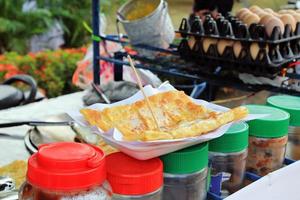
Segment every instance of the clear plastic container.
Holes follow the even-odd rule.
[[[208,168],[205,168],[197,172],[189,174],[183,174],[177,175],[179,174],[173,175],[175,174],[164,173],[164,191],[163,200],[173,200],[177,199],[192,200],[206,199],[207,188],[207,184]]]
[[[113,194],[113,200],[160,200],[162,195],[162,186],[161,188],[151,193],[140,195],[127,195]]]
[[[122,153],[118,152],[119,153],[114,153],[107,156],[107,178],[110,183],[112,187],[113,195],[112,199],[115,200],[161,200],[162,191],[163,183],[163,166],[161,160],[157,158],[152,159],[148,160],[137,160]]]
[[[46,145],[42,145],[37,152],[31,156],[28,162],[27,180],[20,189],[19,194],[19,199],[22,200],[111,200],[112,196],[112,192],[110,186],[106,180],[106,169],[104,152],[98,148],[91,145],[86,144],[62,142],[63,143],[54,143]]]
[[[287,147],[287,151],[286,156],[289,158],[296,160],[300,160],[300,97],[284,95],[278,95],[276,96],[272,96],[267,99],[267,104],[271,106],[276,107],[285,111],[289,113],[290,114],[289,135],[289,139]]]
[[[22,200],[111,200],[111,189],[108,183],[105,181],[103,184],[89,188],[85,190],[73,191],[67,191],[69,192],[63,191],[59,191],[42,189],[34,186],[27,182],[26,182],[21,186],[19,195],[19,199]]]
[[[294,160],[300,160],[300,127],[290,126],[289,129],[289,138],[288,145],[289,153],[289,157]]]
[[[288,136],[287,135],[279,138],[265,138],[249,137],[249,152],[247,162],[247,170],[256,174],[263,176],[282,167],[285,156],[286,146],[288,140]]]
[[[286,112],[280,109],[274,107],[259,105],[248,105],[247,107],[251,114],[267,114],[267,116],[259,119],[253,120],[248,122],[249,126],[249,142],[247,163],[246,170],[261,176],[263,176],[278,169],[282,167],[285,156],[286,149],[286,145],[288,140],[288,130],[290,115]]]
[[[208,146],[207,142],[202,144],[196,145],[188,148],[165,155],[161,157],[164,164],[164,181],[163,200],[205,200],[208,189],[207,176],[208,178]]]
[[[235,192],[241,188],[244,178],[246,166],[247,156],[247,149],[243,150],[243,151],[235,153],[226,153],[210,152],[209,155],[211,163],[211,179],[219,179],[221,182],[221,196],[225,197]]]
[[[248,140],[249,128],[247,124],[243,122],[232,124],[232,126],[229,129],[224,135],[209,142],[209,158],[211,166],[211,180],[210,191],[223,197],[225,197],[235,192],[240,189],[243,183],[245,173],[246,165],[248,150],[247,151],[248,144]]]

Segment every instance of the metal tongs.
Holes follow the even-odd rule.
[[[2,123],[0,124],[0,128],[5,128],[19,126],[26,125],[35,127],[36,126],[73,126],[74,124],[74,122],[72,121],[54,122],[38,121],[19,121],[21,122],[16,122]]]

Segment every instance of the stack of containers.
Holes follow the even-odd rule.
[[[291,118],[290,117],[289,135],[289,139],[287,151],[287,157],[289,157],[295,160],[300,160],[300,98],[294,96],[281,95],[277,96],[273,96],[268,98],[266,103],[270,106],[276,107],[281,109],[289,113]]]
[[[211,184],[210,191],[223,197],[225,197],[232,193],[233,193],[240,189],[242,185],[245,173],[247,153],[248,141],[248,125],[243,122],[232,125],[230,129],[222,136],[209,142],[209,158],[211,165]]]
[[[164,169],[164,181],[163,200],[205,200],[208,187],[208,146],[207,142],[202,144],[196,145],[185,149],[162,156],[161,159],[163,161]]]
[[[253,120],[248,122],[249,128],[249,143],[247,163],[247,170],[261,176],[263,176],[282,167],[285,156],[286,146],[288,139],[288,131],[289,121],[290,115],[286,112],[282,110],[275,108],[267,106],[261,105],[248,105],[246,106],[251,114],[267,114],[267,116],[259,119]]]

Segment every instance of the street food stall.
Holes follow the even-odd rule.
[[[183,19],[179,28],[175,31],[168,13],[168,3],[162,0],[130,0],[117,11],[117,26],[119,32],[121,24],[127,34],[105,35],[99,33],[99,18],[100,0],[93,0],[92,12],[93,16],[93,29],[92,33],[93,47],[93,90],[102,101],[88,105],[83,104],[82,99],[89,91],[81,92],[0,112],[2,117],[0,127],[16,133],[5,139],[0,138],[0,143],[4,150],[0,152],[4,158],[9,151],[15,152],[14,156],[3,159],[0,163],[0,175],[4,177],[0,182],[0,198],[28,200],[73,199],[121,200],[126,199],[157,200],[249,199],[254,190],[257,199],[297,199],[296,187],[288,187],[289,180],[295,186],[299,177],[294,175],[300,168],[299,164],[300,116],[300,75],[299,71],[300,45],[300,10],[281,10],[276,12],[271,9],[254,6],[240,9],[236,14],[229,13],[207,14],[203,17],[191,15],[189,19]],[[115,83],[124,81],[123,72],[126,68],[130,69],[137,82],[134,92],[122,99],[112,100],[112,90],[104,90],[100,78],[100,66],[104,61],[113,65]],[[218,104],[215,98],[215,92],[218,87],[228,87],[252,93],[232,104],[230,108]],[[159,86],[145,85],[141,80],[142,69],[150,71],[170,81],[162,82]],[[109,53],[105,47],[108,42],[119,44],[121,48]],[[179,78],[191,83],[189,90],[175,83]],[[268,95],[258,96],[261,90],[268,91]],[[18,135],[19,131],[26,132],[25,137]],[[100,47],[104,48],[105,54],[101,54]],[[229,99],[225,102],[232,102],[236,99]],[[256,104],[258,97],[260,105]]]

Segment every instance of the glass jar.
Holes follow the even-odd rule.
[[[208,164],[208,146],[207,142],[202,144],[196,145],[188,148],[165,155],[161,157],[164,165],[164,179],[163,200],[202,200],[206,199],[207,190]]]
[[[116,152],[107,156],[107,178],[112,187],[113,195],[112,199],[115,200],[160,200],[162,191],[163,181],[163,166],[161,160],[157,158],[152,159],[148,160],[137,160],[124,154],[120,152]]]
[[[27,180],[22,186],[19,193],[19,199],[22,200],[100,200],[111,200],[111,190],[109,185],[106,181],[106,175],[105,156],[103,151],[98,148],[91,145],[78,143],[60,142],[62,143],[54,143],[40,146],[38,152],[32,155],[29,159],[28,163]]]
[[[247,165],[248,171],[252,172],[259,175],[263,176],[282,167],[284,161],[286,145],[288,140],[288,136],[285,136],[277,138],[259,138],[250,136],[249,139],[249,152]]]
[[[222,136],[213,140],[209,141],[209,158],[211,165],[211,180],[210,191],[220,196],[225,197],[235,192],[241,188],[243,183],[245,173],[247,156],[248,138],[249,129],[247,123],[241,122],[232,125],[228,131]]]
[[[300,127],[290,126],[289,129],[289,134],[288,145],[287,149],[289,150],[288,153],[288,157],[294,160],[300,160]]]
[[[279,95],[277,96],[273,96],[268,98],[267,100],[267,104],[271,106],[279,108],[289,113],[290,117],[289,138],[287,146],[287,157],[296,160],[300,160],[300,97],[291,96],[285,95]]]
[[[247,107],[249,110],[250,114],[269,114],[262,118],[254,120],[248,122],[249,128],[249,143],[247,163],[246,167],[248,171],[255,173],[258,175],[263,176],[282,167],[285,155],[287,140],[288,142],[288,128],[290,115],[286,112],[282,110],[272,107],[260,105],[248,105]]]

